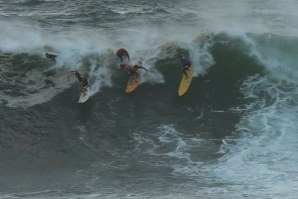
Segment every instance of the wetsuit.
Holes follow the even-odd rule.
[[[186,71],[190,66],[191,68],[191,62],[185,58],[183,57],[181,57],[181,66],[184,74],[187,78],[187,74]]]
[[[84,78],[80,76],[78,77],[77,77],[80,83],[82,88],[84,88],[88,86],[88,81]]]
[[[141,66],[135,65],[134,66],[129,68],[128,70],[128,74],[131,75],[138,74],[137,70],[140,69],[145,69],[143,70],[147,71],[147,69]]]
[[[80,83],[80,89],[84,94],[85,95],[87,91],[88,83],[87,79],[83,77],[81,77],[80,73],[76,71],[74,71],[74,73],[76,77]]]

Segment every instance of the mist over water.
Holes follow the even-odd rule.
[[[293,0],[285,1],[206,1],[114,1],[58,1],[20,0],[7,2],[0,0],[0,183],[0,198],[213,198],[296,198],[298,177],[297,162],[297,116],[298,108],[296,100],[298,95],[296,66],[297,56],[297,2]],[[118,67],[119,61],[115,54],[118,48],[128,49],[132,63],[146,67],[148,71],[141,74],[141,84],[132,95],[125,95],[124,90],[129,76]],[[178,57],[182,54],[191,60],[195,71],[192,85],[185,96],[177,97],[177,90],[182,75]],[[78,70],[88,78],[91,88],[91,98],[84,104],[77,104],[79,93],[78,84],[71,71]],[[58,55],[56,63],[49,63],[44,56],[47,51]]]

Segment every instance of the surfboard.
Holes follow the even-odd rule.
[[[181,96],[185,94],[189,88],[190,85],[193,77],[193,66],[190,66],[186,71],[187,77],[183,74],[180,84],[178,92],[178,95]]]
[[[126,87],[125,92],[126,93],[130,93],[134,91],[138,86],[140,82],[140,74],[138,75],[132,75],[129,80]]]
[[[87,87],[87,91],[85,96],[83,92],[81,92],[79,100],[79,103],[83,103],[87,101],[89,99],[90,95],[90,87]]]

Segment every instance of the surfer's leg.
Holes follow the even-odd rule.
[[[188,77],[186,71],[188,68],[184,68],[186,69],[183,69],[183,72],[187,79]]]
[[[138,78],[140,77],[140,75],[137,71],[135,72],[136,78]]]
[[[132,74],[133,78],[132,78],[134,82],[137,82],[139,77],[139,73],[135,72]]]
[[[84,95],[88,94],[87,93],[87,87],[84,87],[80,82],[80,90],[83,94]]]

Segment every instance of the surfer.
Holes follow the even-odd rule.
[[[186,71],[188,69],[191,67],[191,62],[184,57],[182,56],[180,56],[181,64],[182,69],[185,76],[188,77]]]
[[[128,53],[126,49],[122,48],[121,48],[117,50],[116,55],[120,58],[121,62],[127,61],[130,62],[130,58]],[[124,59],[124,57],[127,57],[127,60]]]
[[[56,59],[57,55],[48,53],[45,53],[45,55],[46,59],[52,62],[56,63]]]
[[[120,66],[121,69],[126,69],[127,71],[130,67],[130,58],[128,53],[126,49],[122,48],[121,48],[117,50],[116,54],[120,59],[121,62],[119,66]]]
[[[138,69],[142,69],[146,71],[147,71],[147,69],[141,66],[137,65],[132,66],[130,63],[130,58],[128,53],[126,49],[122,48],[121,48],[117,50],[116,54],[120,59],[121,63],[120,64],[120,68],[126,70],[130,76],[136,75],[138,78],[139,74],[137,71]]]
[[[80,89],[83,94],[86,95],[87,93],[88,82],[86,78],[82,77],[80,73],[77,71],[72,71],[78,80],[80,84]]]
[[[133,76],[131,75],[137,75],[138,77],[139,73],[137,71],[138,69],[142,69],[146,71],[147,71],[147,69],[143,67],[138,65],[133,65],[135,66],[130,66],[127,71],[129,75]]]

